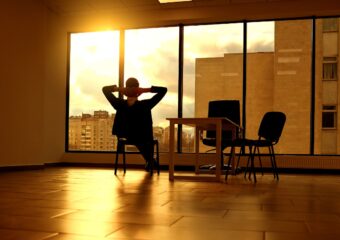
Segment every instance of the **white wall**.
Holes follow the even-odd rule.
[[[65,134],[66,112],[66,93],[67,71],[67,39],[68,35],[61,18],[49,11],[47,13],[47,19],[46,40],[47,45],[45,59],[45,71],[44,94],[44,103],[43,108],[44,120],[43,137],[44,141],[43,148],[43,159],[45,163],[55,162],[59,162],[65,150]]]
[[[43,101],[44,71],[44,51],[45,47],[44,36],[44,7],[35,1],[31,0],[24,1],[14,0],[5,0],[1,2],[0,19],[0,27],[1,31],[0,46],[1,55],[0,60],[0,87],[1,91],[0,98],[0,107],[1,113],[0,124],[1,128],[0,147],[0,166],[27,165],[35,165],[43,162],[42,154],[43,138]]]

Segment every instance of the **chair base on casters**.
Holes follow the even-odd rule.
[[[125,146],[128,145],[133,145],[126,140],[128,139],[123,138],[119,138],[118,140],[116,156],[115,161],[115,172],[114,170],[115,175],[117,174],[119,153],[120,154],[123,153],[123,165],[124,175],[126,172],[126,163]],[[150,175],[153,175],[154,167],[158,168],[157,169],[157,173],[159,176],[160,172],[159,155],[159,144],[157,139],[153,140],[153,146],[157,148],[156,149],[155,154],[156,152],[155,161],[150,163],[149,162],[149,167],[148,171],[150,172]]]

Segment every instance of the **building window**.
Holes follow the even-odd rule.
[[[337,110],[335,105],[324,105],[322,111],[322,128],[325,129],[335,129],[336,127],[337,114]]]
[[[108,123],[111,132],[112,118],[109,117],[109,113],[114,115],[115,111],[110,105],[103,94],[101,90],[103,86],[118,84],[119,74],[119,55],[120,31],[106,31],[104,32],[80,33],[74,33],[70,34],[70,52],[69,95],[69,128],[76,133],[80,135],[81,139],[78,143],[71,145],[72,139],[69,134],[69,143],[68,150],[95,150],[99,149],[95,137],[98,133],[98,129],[101,128],[98,122],[100,120]],[[112,141],[111,135],[108,135],[108,141]],[[113,149],[103,149],[109,151]]]
[[[323,32],[331,32],[338,31],[338,18],[327,18],[323,19]]]
[[[338,62],[337,61],[337,57],[324,57],[323,60],[323,80],[337,80],[337,66]]]

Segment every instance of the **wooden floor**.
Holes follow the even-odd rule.
[[[0,173],[0,240],[38,240],[42,239],[59,240],[143,239],[172,240],[205,240],[209,239],[256,240],[289,240],[340,239],[340,176],[332,175],[280,175],[280,182],[275,182],[271,174],[259,175],[257,185],[243,178],[243,175],[231,176],[227,183],[212,183],[181,181],[169,182],[167,172],[161,172],[160,176],[155,175],[151,177],[142,170],[128,170],[125,177],[121,171],[116,177],[111,169],[79,168],[62,168],[52,167],[41,170],[23,171]]]

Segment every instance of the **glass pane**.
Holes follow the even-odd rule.
[[[336,80],[337,78],[337,63],[324,63],[323,66],[323,79],[326,80]]]
[[[178,67],[179,31],[178,27],[169,27],[167,28],[156,28],[148,29],[126,30],[125,35],[125,78],[134,77],[138,79],[141,87],[160,86],[168,87],[168,91],[166,95],[157,106],[153,108],[152,113],[153,117],[154,137],[158,139],[160,151],[168,151],[168,147],[169,131],[167,117],[177,117],[178,101]],[[140,99],[149,98],[153,95],[150,93],[140,95]]]
[[[212,100],[239,100],[242,106],[243,55],[242,57],[243,47],[243,23],[237,23],[235,24],[228,24],[189,26],[184,28],[184,58],[183,107],[183,117],[208,117],[208,103]],[[194,134],[193,129],[187,128],[183,128],[183,152],[194,152]],[[202,145],[200,148],[204,153],[208,148]]]
[[[340,134],[338,129],[336,129],[339,123],[339,118],[336,109],[339,109],[339,85],[338,81],[339,57],[339,41],[338,43],[339,36],[338,27],[340,20],[340,18],[334,18],[330,19],[317,19],[316,22],[316,66],[315,79],[316,83],[315,98],[315,134],[314,149],[316,154],[340,154],[340,144],[336,144],[340,142]],[[323,81],[325,80],[334,80],[332,81]],[[326,32],[328,31],[335,31],[333,32]]]
[[[109,151],[115,150],[115,143],[111,133],[113,119],[114,117],[112,108],[102,93],[102,87],[106,85],[118,84],[119,50],[119,31],[108,31],[106,32],[80,33],[71,34],[70,39],[70,74],[69,83],[70,87],[69,100],[69,150]]]
[[[322,115],[322,127],[325,128],[335,128],[335,113],[333,112],[323,112]]]
[[[274,46],[275,26],[275,22],[269,21],[271,22],[262,22],[248,23],[247,28],[247,78],[246,97],[247,95],[246,104],[246,138],[256,139],[258,138],[257,134],[260,122],[265,112],[270,111],[272,108],[273,103],[272,94],[272,87],[274,84],[273,77],[274,79]]]
[[[295,154],[309,154],[310,132],[310,123],[311,61],[311,32],[312,22],[309,20],[299,20],[295,21],[257,22],[248,24],[248,37],[247,71],[246,134],[248,138],[257,138],[258,129],[262,118],[266,111],[281,111],[286,114],[287,120],[281,137],[279,142],[275,148],[276,153]]]

